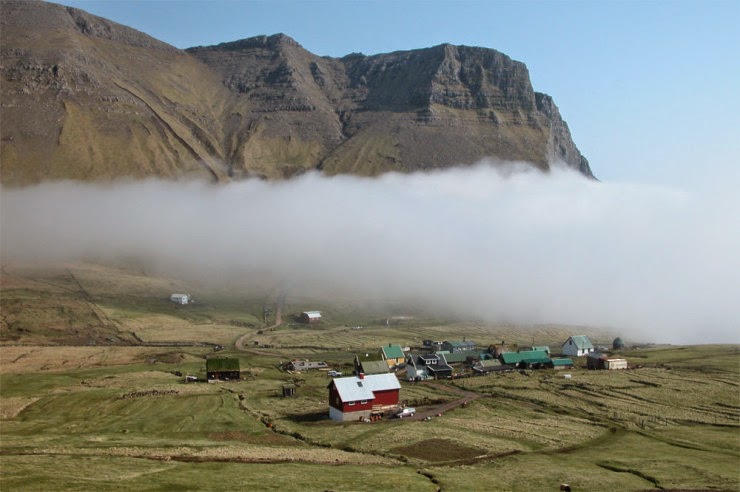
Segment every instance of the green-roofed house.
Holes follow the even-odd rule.
[[[502,364],[498,359],[484,359],[486,360],[481,360],[475,363],[472,367],[473,372],[479,374],[485,374],[496,371],[510,370],[511,368]]]
[[[594,351],[594,346],[586,335],[570,336],[562,345],[562,354],[565,355],[580,357],[588,354]]]
[[[399,345],[387,344],[389,345],[381,347],[380,352],[382,359],[386,361],[387,365],[390,369],[394,369],[405,362],[405,355],[402,349]]]
[[[528,351],[504,353],[499,358],[504,365],[512,366],[516,368],[532,368],[534,369],[546,367],[551,367],[552,362],[546,352],[538,350],[532,350]]]
[[[207,378],[209,381],[216,380],[240,380],[240,363],[238,358],[212,358],[206,360],[206,366]]]
[[[532,346],[531,350],[543,351],[547,353],[548,355],[549,356],[551,352],[549,346]]]
[[[462,364],[467,362],[469,357],[473,357],[473,354],[462,352],[458,352],[452,353],[448,351],[437,351],[436,354],[444,357],[444,358],[448,365],[458,364]]]
[[[371,375],[389,373],[390,369],[386,361],[382,360],[373,360],[371,361],[366,360],[362,361],[359,361],[356,371],[356,374],[360,374]]]

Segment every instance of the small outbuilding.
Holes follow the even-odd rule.
[[[207,378],[209,381],[224,380],[240,380],[240,361],[236,358],[212,358],[206,360],[206,366]]]
[[[551,359],[553,367],[556,370],[569,369],[574,367],[574,363],[572,359],[568,358],[555,358]]]
[[[303,311],[299,316],[299,322],[310,324],[319,322],[323,319],[320,311]]]
[[[328,369],[329,367],[327,363],[323,361],[311,361],[307,359],[292,359],[287,365],[287,369],[293,371],[302,371],[322,369]]]
[[[587,355],[587,369],[593,369],[610,370],[627,369],[628,365],[626,359],[620,358],[611,358],[604,354],[594,352]]]
[[[170,295],[170,301],[176,304],[185,305],[189,304],[191,301],[191,296],[188,294],[176,293],[174,293]]]

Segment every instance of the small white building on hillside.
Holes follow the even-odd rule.
[[[170,301],[177,304],[185,305],[190,303],[191,301],[191,297],[189,294],[173,293],[170,297]]]
[[[300,314],[299,318],[300,322],[307,323],[315,323],[321,321],[322,316],[320,311],[305,311]]]

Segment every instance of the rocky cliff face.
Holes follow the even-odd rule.
[[[278,180],[317,168],[328,174],[347,173],[374,175],[390,171],[404,172],[471,164],[485,157],[527,161],[545,171],[557,159],[591,177],[588,163],[578,150],[551,97],[533,91],[525,65],[491,49],[449,45],[371,56],[352,54],[340,59],[314,56],[286,35],[262,36],[215,46],[179,50],[137,31],[74,9],[42,2],[3,0],[0,38],[2,115],[1,176],[3,184],[20,185],[52,179],[106,180],[120,178],[201,176],[216,181],[255,176]]]

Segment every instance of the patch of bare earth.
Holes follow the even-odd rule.
[[[391,449],[392,453],[431,462],[442,462],[466,460],[475,458],[485,454],[485,452],[477,449],[461,445],[453,441],[442,439],[429,439],[406,446],[398,447]]]

